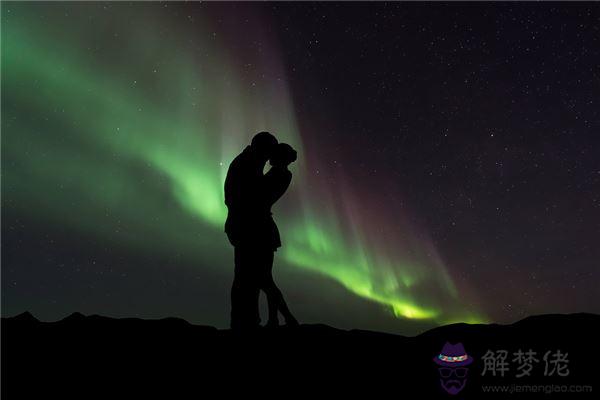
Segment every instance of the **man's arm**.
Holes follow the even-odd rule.
[[[265,201],[270,205],[272,205],[279,200],[286,191],[291,183],[292,175],[290,171],[286,170],[280,172],[278,171],[269,170],[265,175],[263,179],[264,185]]]

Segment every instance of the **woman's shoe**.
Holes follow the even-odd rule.
[[[270,329],[274,329],[280,326],[278,321],[272,321],[270,320],[266,323],[265,328]]]
[[[299,326],[299,322],[292,316],[290,316],[285,319],[285,325],[289,327],[297,327]]]

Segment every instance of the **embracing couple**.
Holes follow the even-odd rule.
[[[266,293],[269,313],[267,327],[275,327],[279,325],[278,312],[282,314],[287,325],[299,325],[289,310],[281,292],[273,280],[272,273],[274,253],[281,244],[278,228],[272,217],[271,207],[285,192],[290,184],[292,175],[287,166],[297,159],[297,152],[287,144],[278,142],[274,136],[267,132],[260,132],[253,137],[251,143],[230,164],[225,182],[225,203],[228,208],[228,215],[225,224],[225,231],[230,242],[234,247],[234,279],[231,292],[231,329],[252,329],[260,326],[260,318],[258,304],[260,289]],[[263,175],[263,169],[268,160],[271,167],[267,173]]]

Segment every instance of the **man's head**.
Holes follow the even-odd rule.
[[[276,147],[274,152],[269,161],[272,166],[282,166],[284,167],[297,160],[297,152],[289,145],[285,143],[279,143]]]
[[[268,132],[258,132],[252,139],[251,143],[251,147],[253,151],[258,157],[262,161],[266,162],[272,155],[278,143],[277,139],[273,135]]]

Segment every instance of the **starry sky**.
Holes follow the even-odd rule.
[[[450,322],[512,322],[534,313],[599,312],[600,202],[600,5],[593,3],[186,3],[161,2],[29,3],[2,2],[2,316],[10,316],[28,310],[42,320],[55,320],[76,311],[120,317],[181,317],[198,324],[227,328],[234,253],[222,229],[227,211],[223,201],[223,183],[228,165],[258,131],[267,130],[299,150],[291,187],[273,210],[284,243],[275,255],[274,276],[301,322],[411,334]]]

